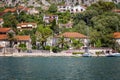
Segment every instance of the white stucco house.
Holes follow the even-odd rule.
[[[79,40],[85,45],[81,47],[86,47],[89,39],[88,38],[88,37],[83,34],[76,32],[65,32],[65,33],[55,36],[54,39],[55,40],[53,44],[57,44],[60,38],[63,37],[64,37],[64,39],[67,43],[69,46],[69,47],[73,47],[71,46],[72,40],[72,39]]]
[[[68,11],[70,10],[72,6],[70,5],[58,5],[57,7],[59,12],[63,12]]]
[[[86,10],[85,7],[79,5],[71,7],[70,12],[71,13],[77,13],[82,12]]]
[[[71,13],[77,13],[85,11],[87,9],[83,6],[79,5],[75,6],[71,5],[58,5],[58,7],[57,7],[59,12],[64,12],[69,11]]]

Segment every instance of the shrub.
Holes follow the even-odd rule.
[[[55,46],[55,47],[52,48],[52,51],[55,53],[60,52],[62,50],[60,48]]]
[[[50,46],[45,46],[45,50],[50,50]]]
[[[24,51],[27,50],[26,46],[27,45],[22,43],[20,44],[19,45],[20,49]]]
[[[74,55],[81,54],[81,55],[85,53],[83,52],[73,52],[72,54]]]
[[[104,53],[100,51],[95,53],[97,54],[95,55],[99,55]]]

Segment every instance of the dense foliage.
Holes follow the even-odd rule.
[[[27,14],[24,12],[20,12],[18,15],[17,12],[13,14],[9,12],[10,13],[3,14],[5,15],[1,17],[4,19],[4,23],[3,26],[5,27],[9,27],[13,28],[14,32],[15,30],[17,34],[22,35],[30,35],[32,40],[32,45],[35,50],[36,48],[36,42],[39,42],[41,46],[42,49],[47,49],[48,51],[50,47],[45,44],[47,40],[52,34],[55,35],[64,32],[69,31],[73,31],[81,33],[86,35],[90,38],[90,42],[91,46],[100,47],[114,47],[115,40],[114,42],[113,37],[113,33],[117,31],[120,31],[120,15],[114,12],[113,13],[113,9],[120,8],[120,4],[119,2],[116,6],[113,2],[108,2],[98,1],[98,2],[93,4],[87,8],[87,10],[81,13],[72,14],[68,11],[62,13],[58,12],[57,11],[57,5],[54,5],[54,4],[49,7],[48,11],[45,11],[40,8],[38,8],[39,12],[41,12],[37,15],[33,15]],[[28,30],[24,30],[21,32],[18,31],[16,26],[17,26],[18,23],[22,23],[20,22],[35,22],[39,25],[37,29],[34,29],[30,31]],[[59,17],[59,19],[57,23],[55,20],[48,25],[43,22],[43,15],[46,14],[51,14],[58,15]],[[55,47],[53,47],[53,51],[55,52],[60,51],[58,48],[58,47],[61,49],[68,49],[69,47],[66,43],[63,37],[61,37],[58,42],[57,48]],[[60,28],[58,27],[62,27],[58,25],[60,24],[65,24],[69,22],[73,22],[73,28]],[[72,47],[73,45],[75,49],[80,48],[83,44],[80,42],[76,40],[73,40],[73,42]],[[3,11],[4,9],[5,8],[0,8],[0,11]],[[10,38],[10,41],[14,39],[13,37]]]

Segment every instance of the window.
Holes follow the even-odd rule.
[[[78,12],[78,9],[76,9],[76,12]]]
[[[83,9],[80,10],[83,11]]]

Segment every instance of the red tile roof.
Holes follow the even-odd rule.
[[[18,6],[17,9],[25,11],[27,11],[31,8],[29,8],[22,6]]]
[[[16,38],[18,41],[29,41],[30,40],[30,36],[23,36],[17,35]]]
[[[8,12],[15,12],[16,10],[16,8],[7,8],[9,9],[5,9],[3,12],[7,13]]]
[[[2,17],[1,19],[0,17],[0,21],[3,21]]]
[[[86,38],[88,37],[84,35],[77,32],[66,32],[62,34],[57,36],[58,37],[62,37],[62,36],[66,38]]]
[[[0,46],[0,48],[3,48],[3,46]]]
[[[7,35],[0,35],[0,40],[6,40],[8,38]]]
[[[0,32],[7,32],[12,29],[10,28],[0,28]]]
[[[112,11],[115,12],[120,13],[120,9],[117,9],[115,10]]]
[[[113,35],[114,38],[120,38],[120,32],[115,32]]]

